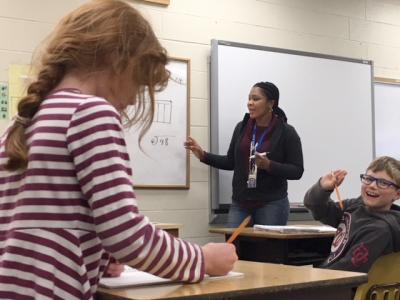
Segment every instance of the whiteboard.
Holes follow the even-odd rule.
[[[305,193],[320,177],[335,169],[344,169],[348,171],[348,175],[341,187],[342,198],[358,196],[360,192],[359,174],[363,172],[374,156],[372,73],[372,62],[280,49],[213,40],[211,55],[211,152],[221,154],[226,154],[235,125],[242,119],[247,110],[247,101],[250,88],[258,81],[269,81],[275,83],[280,91],[279,105],[287,115],[289,124],[293,125],[301,138],[304,158],[304,173],[301,180],[288,180],[289,202],[302,202]],[[231,204],[231,189],[232,172],[212,169],[212,206],[215,210],[221,204]]]
[[[399,131],[400,113],[400,84],[391,82],[388,79],[387,82],[375,82],[374,90],[375,120],[376,154],[377,156],[381,156],[385,155],[400,159],[400,135]]]
[[[188,135],[190,87],[189,77],[190,67],[189,60],[185,59],[171,59],[167,66],[171,75],[167,87],[162,91],[156,94],[154,119],[152,125],[149,130],[143,138],[141,144],[142,150],[139,149],[138,140],[138,130],[137,126],[125,130],[128,152],[132,163],[134,187],[143,188],[189,188],[189,154],[183,145]]]

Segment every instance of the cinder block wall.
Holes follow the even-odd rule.
[[[392,0],[199,0],[171,0],[168,7],[150,4],[140,1],[128,1],[136,7],[150,20],[157,35],[172,56],[191,59],[191,133],[207,150],[209,146],[209,128],[210,124],[209,111],[209,66],[210,42],[211,38],[247,43],[363,59],[373,60],[375,76],[400,79],[400,2]],[[50,31],[60,17],[70,10],[85,2],[81,0],[0,0],[0,81],[8,81],[8,65],[17,63],[24,64],[30,63],[32,53],[36,47]],[[221,240],[219,236],[209,235],[208,228],[210,209],[208,168],[191,158],[191,188],[187,190],[137,190],[140,209],[154,221],[183,223],[182,236],[186,239],[200,243]],[[0,121],[0,130],[7,126],[7,121]]]

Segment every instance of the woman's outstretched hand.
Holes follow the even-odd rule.
[[[190,137],[189,136],[187,140],[184,144],[184,146],[187,150],[188,148],[200,161],[204,156],[204,151],[200,145],[198,144],[196,140]]]

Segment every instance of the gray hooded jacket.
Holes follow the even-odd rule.
[[[328,191],[321,189],[319,181],[307,191],[304,200],[304,204],[312,213],[315,219],[323,223],[338,228],[331,247],[331,252],[327,259],[322,263],[321,267],[332,269],[360,272],[368,272],[372,265],[380,256],[400,250],[400,209],[397,205],[392,205],[391,210],[386,212],[370,212],[363,202],[361,196],[357,198],[344,200],[343,203],[344,209],[342,211],[337,203],[330,198],[332,191]]]

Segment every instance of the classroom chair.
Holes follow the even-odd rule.
[[[400,252],[396,252],[380,257],[373,265],[368,273],[368,282],[358,287],[355,295],[354,300],[400,300]]]

